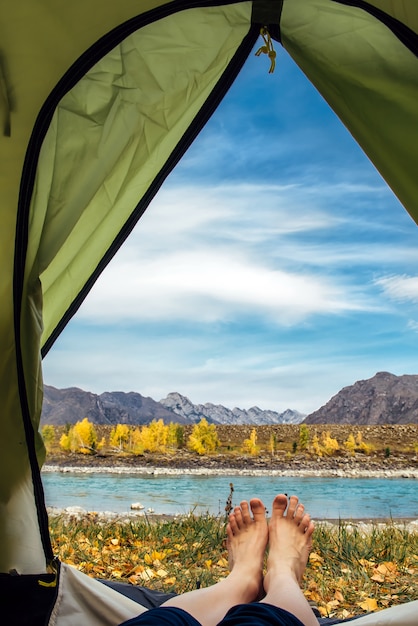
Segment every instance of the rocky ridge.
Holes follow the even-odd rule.
[[[379,372],[370,379],[358,381],[352,385],[344,388],[329,400],[323,407],[307,416],[304,421],[307,424],[330,424],[334,423],[362,425],[369,424],[399,424],[418,423],[418,375],[410,375],[396,376],[387,372]]]
[[[217,424],[229,425],[240,424],[265,425],[272,424],[296,424],[301,423],[305,416],[297,411],[288,409],[281,414],[272,410],[263,410],[256,406],[246,410],[236,407],[232,409],[228,409],[222,405],[216,405],[211,403],[199,404],[194,404],[186,397],[176,392],[168,393],[166,398],[159,400],[161,404],[178,415],[182,416],[190,423],[197,423],[204,417],[209,422]]]
[[[194,424],[205,418],[211,423],[223,425],[251,424],[256,425],[281,424],[296,424],[301,422],[305,416],[297,411],[287,410],[281,413],[256,407],[246,410],[237,408],[229,409],[223,406],[209,403],[202,405],[195,405],[187,398],[178,393],[171,393],[164,399],[159,402],[135,392],[105,392],[99,395],[76,388],[59,389],[45,384],[41,424],[63,425],[74,423],[87,417],[91,423],[112,425],[119,424],[146,424],[156,419],[161,419],[166,423]]]

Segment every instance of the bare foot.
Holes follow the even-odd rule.
[[[227,543],[230,569],[231,573],[228,578],[233,577],[240,582],[240,586],[245,583],[245,592],[246,598],[242,602],[249,602],[258,598],[262,586],[264,554],[266,549],[268,538],[268,529],[264,504],[258,498],[250,500],[250,506],[244,500],[239,507],[235,507],[229,518],[229,522],[227,526]]]
[[[312,536],[315,526],[296,496],[291,496],[288,502],[286,495],[280,494],[274,498],[269,528],[269,551],[267,563],[267,573],[264,579],[264,588],[267,593],[270,585],[280,578],[291,576],[300,584],[309,556],[312,545]]]

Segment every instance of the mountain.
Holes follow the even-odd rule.
[[[237,408],[229,409],[221,405],[215,405],[211,403],[199,404],[194,404],[186,397],[176,392],[172,392],[165,398],[159,401],[163,406],[188,420],[188,422],[193,423],[199,422],[202,418],[206,418],[209,422],[226,425],[235,424],[252,424],[257,425],[280,424],[295,424],[299,423],[303,420],[304,415],[296,411],[288,409],[281,414],[271,410],[263,410],[258,407],[253,407],[247,410]]]
[[[309,424],[322,424],[331,423],[364,425],[385,424],[397,424],[418,423],[418,375],[410,375],[396,376],[387,372],[379,372],[370,379],[358,381],[351,386],[345,387],[322,407],[305,418],[304,423]]]
[[[198,422],[204,417],[211,423],[220,424],[249,424],[260,425],[282,423],[300,423],[305,416],[300,413],[289,409],[282,413],[268,410],[264,411],[257,407],[246,410],[235,408],[231,410],[221,405],[215,405],[208,403],[204,405],[193,405],[189,399],[177,393],[171,393],[163,400],[159,402],[135,392],[106,392],[99,395],[76,388],[58,389],[52,386],[44,385],[44,399],[41,420],[42,424],[63,425],[67,423],[73,423],[87,417],[91,423],[112,425],[117,423],[134,424],[146,424],[155,419],[162,419],[165,423],[174,422],[182,424],[192,424]]]
[[[45,385],[41,423],[61,425],[68,423],[74,423],[86,417],[93,423],[114,425],[118,423],[133,424],[145,424],[150,422],[154,419],[161,419],[166,423],[173,422],[186,423],[185,419],[168,410],[159,403],[148,397],[143,397],[140,393],[106,392],[99,395],[76,388],[59,389]]]

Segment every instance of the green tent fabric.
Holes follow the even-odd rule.
[[[260,28],[266,27],[276,47],[282,45],[328,102],[386,180],[414,220],[418,222],[418,58],[418,3],[413,0],[256,0],[252,1],[193,0],[119,0],[113,3],[96,0],[3,0],[0,15],[0,182],[1,230],[0,388],[2,398],[0,456],[0,572],[46,573],[52,556],[39,469],[45,457],[38,429],[42,403],[42,355],[47,353],[96,280],[131,231],[166,178],[216,108],[259,40]]]

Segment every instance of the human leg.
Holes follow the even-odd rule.
[[[231,569],[230,573],[227,578],[210,587],[192,591],[172,598],[165,602],[161,607],[177,607],[186,611],[204,626],[215,626],[232,606],[253,601],[258,597],[262,584],[263,562],[268,536],[268,530],[264,504],[258,499],[252,499],[249,506],[247,502],[242,502],[240,507],[236,507],[229,517],[229,522],[227,528],[227,538]]]
[[[313,523],[296,496],[291,496],[288,502],[286,495],[280,494],[273,501],[272,513],[269,525],[269,552],[267,562],[267,573],[264,579],[264,587],[266,594],[261,602],[284,609],[294,615],[306,626],[318,626],[318,622],[299,586],[309,557],[309,553],[312,545]]]

